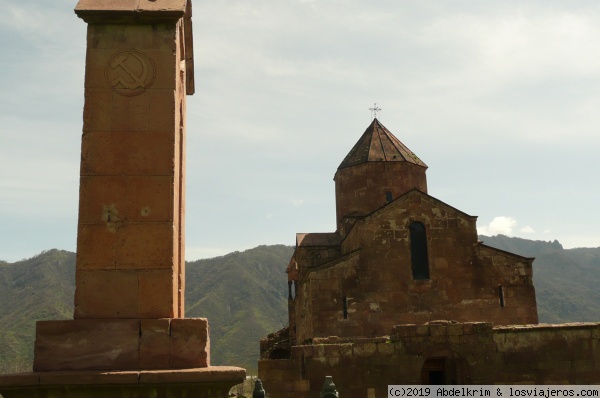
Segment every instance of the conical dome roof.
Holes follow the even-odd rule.
[[[407,162],[427,168],[427,165],[423,162],[384,126],[375,118],[339,166],[338,169],[349,167],[368,162]]]

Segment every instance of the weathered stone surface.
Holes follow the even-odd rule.
[[[37,323],[36,328],[35,354],[33,367],[35,371],[74,370],[91,369],[136,369],[139,365],[138,341],[140,324],[139,320],[125,320],[88,319],[84,320],[60,321],[41,321]]]
[[[191,397],[202,398],[225,397],[232,386],[241,382],[245,379],[245,370],[241,368],[221,366],[207,368],[178,370],[114,372],[92,371],[54,372],[38,372],[15,375],[0,375],[0,391],[5,398],[57,397],[72,398],[89,398],[142,397],[152,396],[169,397]]]
[[[165,383],[169,382],[178,383],[201,383],[210,382],[235,381],[242,382],[245,378],[245,373],[244,369],[231,366],[211,366],[207,367],[173,370],[168,372],[162,371],[146,371],[140,372],[140,383]]]
[[[160,318],[165,317],[170,318],[174,317],[177,310],[177,305],[176,298],[173,293],[173,286],[176,285],[176,276],[172,270],[145,270],[139,272],[139,287],[138,318]]]
[[[132,270],[89,270],[77,270],[76,277],[75,306],[75,319],[116,318],[138,318],[138,271]]]
[[[208,322],[205,318],[159,319],[84,319],[61,321],[40,321],[37,326],[34,367],[35,371],[57,371],[99,369],[109,370],[168,369],[200,368],[209,366],[210,358],[210,347]]]
[[[151,0],[80,0],[75,9],[77,15],[89,23],[144,23],[162,21],[176,21],[185,15],[187,0],[162,0],[156,3]]]
[[[148,370],[155,369],[170,369],[170,319],[142,319],[140,323],[141,331],[140,336],[139,349],[140,363],[139,368]]]
[[[88,26],[88,49],[86,61],[86,95],[82,148],[76,303],[75,318],[166,318],[183,316],[182,299],[184,266],[182,245],[184,234],[183,229],[184,199],[183,144],[179,123],[185,104],[185,83],[180,77],[181,60],[187,48],[181,43],[183,24],[161,23],[150,25],[138,19],[134,22],[127,13],[147,14],[146,18],[169,18],[172,12],[180,12],[182,17],[186,7],[186,0],[161,1],[159,5],[143,0],[119,2],[111,1],[81,0],[75,10],[80,16],[99,19]],[[112,17],[120,18],[131,23],[112,24]]]
[[[171,369],[184,368],[188,368],[205,367],[210,365],[210,347],[208,321],[204,318],[188,318],[184,319],[171,319],[170,365]]]

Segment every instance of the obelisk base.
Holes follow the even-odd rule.
[[[36,325],[36,336],[33,367],[34,372],[98,370],[110,371],[169,370],[210,367],[210,344],[208,320],[204,318],[183,318],[175,319],[163,318],[161,319],[86,319],[43,321],[38,321]]]
[[[227,397],[231,387],[244,381],[246,373],[244,369],[235,367],[223,366],[210,366],[205,368],[170,370],[136,371],[74,371],[40,372],[0,375],[0,393],[5,398],[152,398],[176,398],[183,397],[206,398],[222,398]]]

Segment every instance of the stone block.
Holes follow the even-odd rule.
[[[124,370],[137,369],[139,365],[138,341],[139,337],[139,320],[128,320],[86,319],[84,320],[54,321],[39,321],[36,325],[36,333],[34,367],[34,371],[81,370]]]
[[[340,345],[336,344],[328,344],[324,345],[325,352],[325,356],[329,358],[332,357],[339,357],[340,355]]]
[[[170,319],[140,319],[141,326],[139,352],[140,369],[150,370],[151,369],[169,369],[170,365],[170,361],[169,357],[170,351]]]
[[[594,372],[593,371],[597,369],[593,360],[576,359],[572,361],[571,362],[571,368],[574,373]]]
[[[127,219],[132,222],[166,222],[173,221],[174,204],[173,199],[174,182],[172,176],[132,176],[127,178],[126,196],[127,200]]]
[[[119,232],[120,238],[117,243],[117,268],[122,269],[172,269],[175,261],[174,254],[173,227],[172,223],[168,222],[161,223],[130,223],[123,227]]]
[[[99,269],[109,270],[116,267],[118,237],[115,231],[116,225],[107,224],[81,224],[78,226],[77,245],[78,250],[76,254],[77,260],[77,270]],[[79,280],[79,274],[76,279]]]
[[[345,357],[348,358],[352,356],[353,352],[353,345],[350,343],[346,343],[338,345],[339,349],[339,353],[341,357]]]
[[[110,132],[85,133],[82,140],[82,152],[81,169],[82,175],[98,174],[103,175],[159,175],[170,176],[174,174],[175,144],[174,132],[149,133],[145,132],[120,133]],[[158,152],[156,148],[162,148]]]
[[[171,319],[170,365],[172,369],[191,368],[199,368],[209,366],[210,362],[209,328],[207,319],[203,318],[189,318],[185,319]]]
[[[128,181],[126,177],[120,176],[105,176],[95,175],[93,176],[82,176],[80,180],[79,223],[81,224],[117,222],[124,219],[128,219],[126,198]]]
[[[175,131],[178,127],[178,118],[173,110],[173,109],[177,109],[176,104],[176,93],[171,89],[151,89],[148,94],[150,98],[150,112],[149,116],[150,120],[150,130],[158,132],[170,132]]]
[[[0,375],[0,387],[28,386],[34,386],[39,384],[39,380],[40,376],[39,373],[33,373],[22,373],[4,374]]]
[[[451,336],[458,336],[463,335],[464,329],[463,324],[459,323],[460,324],[452,324],[448,325],[447,330],[448,335]]]
[[[415,330],[415,336],[428,336],[431,334],[431,330],[430,325],[416,325]]]
[[[325,345],[321,344],[317,344],[319,345],[313,345],[312,349],[313,355],[313,357],[318,358],[325,358]]]
[[[294,391],[299,392],[306,392],[310,391],[310,380],[297,380],[295,381],[294,382]]]
[[[75,10],[76,12],[85,11],[136,11],[139,1],[140,0],[80,0],[76,6]]]
[[[74,317],[78,319],[83,318],[138,318],[138,271],[110,270],[77,270],[76,277],[75,308]]]
[[[99,89],[110,90],[111,95],[110,99],[112,100],[112,91],[107,81],[105,72],[107,65],[117,50],[113,49],[92,49],[87,50],[86,56],[85,83],[86,93],[90,89]],[[103,131],[108,131],[107,129],[103,129]],[[110,105],[111,101],[107,104]]]
[[[186,5],[186,0],[162,0],[158,2],[150,0],[140,0],[137,8],[139,12],[148,11],[157,11],[174,10],[178,10],[185,13]]]
[[[473,333],[476,334],[487,334],[492,332],[492,324],[490,323],[485,322],[481,322],[479,323],[473,323]]]
[[[466,336],[467,335],[473,334],[473,323],[469,322],[463,324],[463,332]]]
[[[231,386],[241,383],[245,379],[246,373],[244,369],[231,366],[211,366],[202,368],[176,369],[165,371],[143,371],[139,373],[139,383],[144,384],[155,384],[162,383],[166,384],[185,383],[204,383],[232,381]],[[182,396],[194,397],[199,395],[172,395],[173,397]]]
[[[161,102],[165,108],[162,112],[169,112],[172,118],[179,109],[174,106],[175,91],[177,84],[177,80],[179,76],[179,60],[175,53],[175,41],[171,45],[172,48],[156,49],[152,49],[144,50],[144,53],[153,61],[156,73],[155,78],[147,94],[153,94],[161,101],[156,103],[158,106]],[[155,107],[152,111],[159,111]]]
[[[166,269],[164,270],[140,270],[138,275],[139,279],[138,318],[174,318],[176,311],[176,303],[174,300],[174,291],[179,290],[174,282],[173,269]]]
[[[169,25],[155,25],[147,24],[125,25],[127,24],[119,25],[96,24],[88,26],[88,51],[91,49],[110,49],[114,51],[116,49],[133,48],[147,50],[152,49],[175,50],[176,40],[176,30]]]
[[[399,338],[408,337],[416,335],[416,328],[417,326],[412,324],[409,324],[405,325],[397,325],[393,326],[392,330],[392,334],[396,335]]]
[[[83,132],[100,131],[111,131],[111,120],[112,98],[113,92],[105,85],[101,85],[97,82],[91,85],[99,87],[97,88],[85,88],[85,98],[83,116]],[[82,147],[82,170],[83,168],[83,161],[86,157],[87,151],[84,151],[85,147]],[[92,79],[92,75],[100,72],[90,71],[90,79]],[[100,82],[104,82],[103,78]]]
[[[245,369],[227,366],[216,366],[198,369],[171,370],[135,371],[114,371],[94,370],[41,372],[22,374],[17,377],[10,375],[0,375],[0,384],[2,394],[7,398],[48,398],[69,397],[82,398],[151,397],[224,397],[233,385],[241,383],[245,378]]]
[[[79,370],[77,371],[65,371],[39,372],[40,384],[50,386],[58,386],[56,387],[68,386],[71,388],[74,386],[82,386],[89,385],[96,386],[138,384],[139,372],[135,370],[121,371],[99,371]],[[88,398],[89,395],[82,396],[74,393],[72,394],[78,398]]]
[[[354,356],[363,357],[370,357],[376,352],[377,348],[375,343],[366,343],[364,344],[355,344],[353,347],[353,354]]]
[[[388,357],[394,354],[395,349],[394,348],[394,344],[390,342],[385,342],[387,343],[378,343],[377,346],[377,352],[383,355],[384,356]]]
[[[155,3],[151,0],[107,0],[103,1],[97,0],[80,0],[75,9],[76,14],[90,24],[105,24],[114,23],[132,25],[144,23],[170,22],[172,31],[175,27],[175,22],[184,16],[187,4],[186,0],[165,0]]]
[[[125,96],[117,93],[113,93],[112,98],[111,123],[111,131],[116,132],[145,132],[149,131],[149,116],[150,97],[147,92],[143,94],[135,96]]]

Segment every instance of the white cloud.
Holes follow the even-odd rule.
[[[512,235],[513,228],[516,226],[517,222],[514,218],[510,217],[502,216],[498,216],[493,219],[487,226],[483,226],[478,228],[478,233],[485,235],[494,235],[501,234],[509,236]]]
[[[535,233],[535,229],[530,226],[525,226],[519,229],[521,230],[518,230],[522,233],[528,234],[532,234]]]

